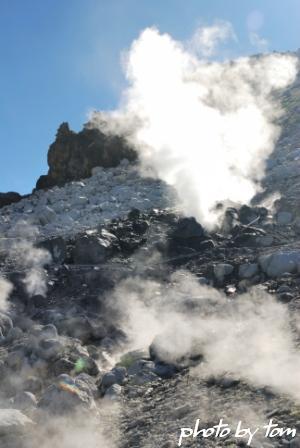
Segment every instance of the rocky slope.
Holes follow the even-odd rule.
[[[241,419],[251,425],[266,424],[271,417],[283,427],[299,428],[299,409],[297,399],[283,381],[272,383],[268,375],[256,379],[246,373],[251,370],[251,364],[245,366],[245,374],[240,374],[232,360],[232,369],[211,371],[205,340],[201,334],[178,354],[174,331],[179,334],[179,340],[186,337],[185,333],[180,336],[185,321],[189,321],[193,331],[214,316],[225,316],[242,303],[241,295],[254,286],[269,292],[290,324],[296,350],[299,338],[298,327],[293,324],[299,308],[299,291],[300,245],[297,215],[272,214],[268,209],[245,207],[227,210],[223,228],[217,233],[208,233],[193,219],[182,218],[170,201],[171,192],[159,182],[139,178],[134,168],[123,162],[119,168],[97,170],[91,179],[42,192],[3,209],[1,267],[2,276],[14,285],[8,309],[1,313],[1,382],[0,447],[46,447],[60,442],[63,448],[71,446],[144,447],[177,447],[181,427],[191,427],[199,417],[203,428],[218,424],[220,417],[233,424]],[[182,446],[241,446],[242,441],[231,436],[223,440],[191,438],[185,439]],[[259,435],[251,446],[299,446],[288,436],[265,440]],[[157,330],[153,326],[153,310],[159,311],[163,324],[159,331],[163,335],[151,345]],[[90,209],[93,196],[98,204],[108,200],[107,210],[114,214],[107,216],[102,208],[92,214]],[[164,344],[170,337],[164,330],[170,322],[175,308],[177,316],[171,327],[171,345],[166,352]],[[147,342],[145,346],[131,331],[135,324]],[[73,210],[80,211],[78,218],[59,225]],[[69,204],[56,209],[60,201]],[[217,303],[212,291],[219,291]],[[200,323],[193,324],[196,315]],[[233,327],[231,322],[225,334]],[[52,260],[45,255],[51,252]]]
[[[193,429],[198,418],[201,429],[214,427],[222,419],[234,429],[240,419],[247,428],[260,428],[251,441],[253,447],[300,447],[299,331],[300,281],[299,148],[297,96],[299,81],[282,98],[291,112],[285,118],[285,129],[268,167],[265,183],[268,195],[279,190],[283,196],[275,204],[259,203],[224,210],[224,220],[218,231],[208,232],[192,218],[182,217],[176,206],[176,193],[162,182],[139,174],[134,155],[118,138],[108,139],[100,132],[87,127],[77,135],[63,123],[49,152],[49,174],[38,181],[37,190],[15,203],[2,205],[0,223],[0,448],[90,447],[121,448],[168,448],[178,446],[182,427]],[[184,447],[228,447],[247,446],[250,437],[236,438],[232,432],[223,438],[192,436],[187,428],[188,436],[181,441]],[[261,428],[271,420],[282,428],[295,428],[299,433],[294,437],[287,433],[266,438]]]

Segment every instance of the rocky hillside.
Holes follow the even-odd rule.
[[[140,177],[134,168],[123,162],[117,168],[97,169],[89,179],[35,192],[32,196],[3,209],[1,221],[1,255],[0,262],[2,295],[0,365],[0,446],[7,448],[47,448],[55,444],[64,448],[84,446],[116,448],[177,447],[181,428],[193,426],[197,418],[201,419],[201,428],[212,427],[222,418],[232,426],[240,419],[252,427],[268,423],[270,418],[281,427],[293,427],[300,431],[297,380],[299,328],[297,324],[300,292],[300,243],[297,213],[278,212],[262,207],[226,210],[223,227],[219,232],[208,233],[193,218],[182,218],[172,203],[172,191],[160,182]],[[223,439],[192,437],[183,440],[182,446],[245,446],[248,438],[238,439],[231,434]],[[265,440],[260,432],[251,447],[297,447],[298,440],[287,435]],[[13,286],[10,298],[5,303],[3,284]],[[257,296],[250,292],[257,287]]]
[[[110,138],[87,126],[79,133],[72,132],[66,123],[60,126],[56,140],[49,149],[49,173],[38,181],[37,188],[29,197],[4,199],[0,220],[0,448],[83,448],[154,448],[191,447],[213,447],[296,448],[300,446],[300,349],[300,215],[299,201],[300,185],[297,93],[299,81],[282,98],[288,113],[284,119],[284,131],[268,167],[265,185],[268,193],[280,190],[282,197],[273,206],[272,202],[226,209],[219,229],[209,233],[193,218],[183,217],[176,207],[176,196],[173,190],[162,182],[140,175],[135,162],[136,156],[118,137]],[[231,428],[223,437],[215,437],[215,429],[221,420]],[[275,431],[273,437],[266,437],[262,427],[270,422],[285,432]],[[239,421],[254,434],[237,437],[234,430]],[[199,429],[212,428],[210,435],[194,428],[199,418]]]

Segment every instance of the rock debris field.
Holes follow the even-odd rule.
[[[284,157],[275,152],[269,164],[265,181],[266,194],[260,196],[250,205],[233,205],[223,209],[223,219],[218,229],[207,231],[194,218],[181,215],[174,190],[158,180],[140,175],[137,162],[124,160],[115,167],[94,167],[91,177],[35,191],[30,195],[1,208],[0,227],[0,448],[90,447],[121,448],[170,448],[180,445],[187,447],[230,447],[247,446],[249,436],[235,437],[234,429],[240,420],[250,430],[258,429],[251,442],[252,447],[300,447],[299,317],[300,303],[300,218],[297,193],[300,180],[297,164],[299,150],[294,145],[287,149]],[[206,437],[193,431],[198,418],[199,429],[215,427],[222,419],[232,430],[224,438]],[[276,428],[293,428],[297,433],[276,431],[273,437],[265,437],[262,429],[271,419]],[[270,195],[279,190],[282,196],[269,201]]]

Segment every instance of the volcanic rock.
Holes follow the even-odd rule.
[[[296,272],[298,267],[300,263],[300,252],[295,250],[296,251],[282,251],[271,253],[272,254],[262,255],[259,259],[259,263],[263,271],[270,277],[278,277],[285,273],[292,273]]]
[[[61,186],[72,180],[77,180],[91,176],[93,168],[99,166],[107,168],[117,166],[123,158],[133,161],[137,158],[136,153],[126,145],[125,141],[120,136],[110,136],[106,135],[101,131],[91,127],[88,123],[78,134],[70,129],[68,123],[63,122],[58,129],[55,142],[51,144],[48,153],[48,161],[49,169],[48,174],[40,177],[37,182],[36,187],[38,189],[50,188],[56,185]]]
[[[19,193],[15,192],[8,192],[6,193],[0,193],[0,208],[11,204],[19,202],[22,198],[22,197]]]

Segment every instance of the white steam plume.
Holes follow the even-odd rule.
[[[128,279],[119,285],[113,294],[112,301],[120,312],[122,328],[129,337],[130,349],[147,348],[157,335],[157,347],[166,361],[173,361],[187,355],[204,354],[205,363],[196,374],[215,375],[230,374],[257,386],[270,386],[300,401],[300,382],[298,372],[300,368],[300,355],[297,347],[295,330],[291,324],[291,319],[287,306],[278,302],[270,295],[257,289],[238,297],[234,300],[228,300],[224,294],[210,287],[200,285],[195,277],[186,272],[177,272],[172,276],[169,286],[152,281],[142,281],[136,278]]]
[[[280,111],[271,96],[276,89],[282,89],[294,81],[297,71],[296,58],[290,55],[271,54],[253,58],[246,57],[224,62],[210,62],[199,59],[181,43],[174,40],[167,34],[161,34],[155,29],[151,28],[143,31],[137,40],[133,42],[125,63],[128,88],[124,93],[119,110],[109,113],[95,113],[90,117],[95,126],[106,126],[106,131],[123,133],[139,152],[142,168],[151,167],[157,176],[175,187],[184,212],[195,217],[209,229],[217,224],[220,211],[215,210],[216,203],[225,203],[229,200],[239,203],[248,203],[259,188],[259,182],[264,176],[265,161],[271,153],[280,130],[273,122],[280,116]],[[215,26],[198,32],[204,48],[212,48],[217,39],[212,40],[212,46],[205,46],[204,36],[227,37],[231,28],[220,29],[217,34]]]
[[[217,21],[215,24],[209,27],[201,27],[197,29],[192,38],[188,43],[189,48],[195,53],[200,56],[206,57],[210,57],[215,54],[217,48],[220,43],[225,41],[231,39],[236,41],[237,39],[232,26],[230,22],[224,21]]]
[[[12,228],[11,234],[13,237],[9,246],[9,254],[15,261],[20,268],[25,270],[25,275],[23,280],[28,295],[31,296],[38,294],[45,295],[47,291],[46,273],[43,267],[51,261],[51,255],[47,250],[35,247],[35,242],[37,238],[38,231],[36,227],[30,225],[24,221],[19,221],[13,229]]]

